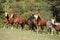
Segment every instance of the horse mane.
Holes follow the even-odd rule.
[[[34,19],[34,14],[33,14],[26,20],[30,20]]]
[[[8,14],[7,16],[4,17],[8,19],[9,19],[9,18]]]
[[[9,19],[9,15],[7,13],[7,16],[4,16],[4,18]]]
[[[14,12],[13,14],[13,18],[18,17]]]
[[[42,19],[42,18],[38,16],[38,17],[37,21]]]
[[[7,14],[8,15],[3,18],[8,21],[9,21],[9,15]]]

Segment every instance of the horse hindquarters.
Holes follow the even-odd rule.
[[[60,31],[60,25],[57,25],[53,28],[55,28],[57,34],[59,34],[58,31]]]

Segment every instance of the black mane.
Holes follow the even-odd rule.
[[[33,14],[27,19],[30,20],[34,19],[34,14]]]

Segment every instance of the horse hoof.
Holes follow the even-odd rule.
[[[13,27],[11,27],[11,30],[13,30]]]
[[[49,33],[48,34],[49,36]]]
[[[51,35],[53,35],[52,33]]]
[[[2,28],[5,29],[5,27]]]

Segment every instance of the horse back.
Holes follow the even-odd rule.
[[[13,18],[9,18],[9,22],[12,23],[14,22],[14,19]]]
[[[60,30],[60,25],[56,25],[54,28],[56,29],[54,30],[58,30],[56,31]]]
[[[42,25],[46,25],[46,21],[43,19],[42,19],[38,22]]]

